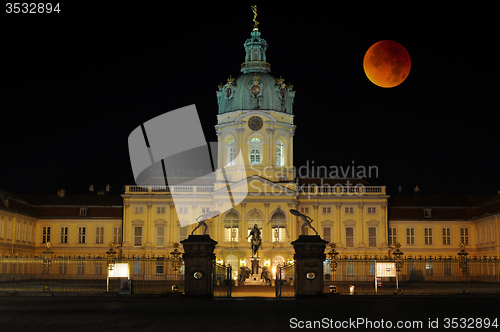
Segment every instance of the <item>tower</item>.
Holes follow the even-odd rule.
[[[295,128],[293,121],[293,102],[295,93],[292,85],[286,84],[283,78],[276,78],[269,74],[270,66],[266,58],[267,43],[262,37],[256,23],[249,39],[244,43],[245,53],[245,61],[241,65],[241,75],[236,78],[229,77],[226,84],[220,86],[217,92],[218,110],[218,116],[216,128],[219,146],[218,165],[227,165],[226,170],[228,180],[248,178],[254,174],[274,182],[289,182],[294,181],[293,163],[293,136]],[[243,165],[237,165],[235,161],[237,153],[241,153]]]

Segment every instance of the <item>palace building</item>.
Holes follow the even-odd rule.
[[[244,44],[245,54],[240,76],[228,79],[216,92],[218,108],[216,131],[218,138],[218,165],[224,165],[225,174],[199,176],[179,174],[178,182],[169,178],[169,186],[145,185],[126,185],[122,195],[66,195],[62,190],[56,195],[20,195],[0,190],[0,254],[7,255],[41,254],[49,241],[55,255],[104,255],[111,241],[123,255],[167,255],[174,250],[174,244],[186,239],[197,225],[195,219],[205,213],[219,209],[213,202],[220,201],[222,189],[230,183],[232,190],[246,185],[247,196],[238,204],[221,212],[219,216],[206,221],[210,237],[218,242],[215,251],[217,261],[233,266],[233,272],[238,274],[238,267],[248,264],[252,254],[248,237],[250,231],[256,224],[262,233],[262,248],[258,253],[265,265],[271,268],[293,260],[294,250],[290,243],[300,236],[302,221],[289,211],[295,209],[313,218],[312,226],[324,240],[336,244],[336,250],[343,256],[383,257],[393,252],[394,244],[399,242],[405,255],[422,256],[455,256],[463,242],[471,255],[500,256],[500,196],[449,196],[401,195],[389,197],[384,186],[372,186],[362,179],[319,178],[315,177],[297,178],[294,166],[293,142],[296,126],[294,122],[294,104],[295,92],[292,85],[270,74],[271,67],[266,58],[267,43],[256,27]],[[309,235],[315,235],[314,230],[305,228]],[[181,198],[174,204],[173,194]],[[186,195],[186,204],[182,204],[182,195]],[[194,234],[202,234],[202,227]],[[235,162],[240,156],[243,163]]]

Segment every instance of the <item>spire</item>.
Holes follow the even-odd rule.
[[[245,58],[245,62],[241,66],[241,72],[245,73],[256,72],[263,72],[267,73],[270,72],[270,64],[266,62],[266,57],[265,53],[267,48],[267,43],[264,39],[260,37],[261,33],[258,27],[259,22],[256,21],[257,13],[257,6],[251,6],[254,16],[253,20],[254,24],[253,30],[251,33],[251,38],[247,39],[244,45],[246,54]]]

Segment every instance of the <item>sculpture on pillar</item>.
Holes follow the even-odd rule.
[[[205,236],[208,228],[208,226],[205,222],[205,220],[219,216],[220,212],[218,211],[213,211],[206,213],[199,216],[196,220],[198,223],[198,224],[193,230],[191,233],[192,236],[196,230],[201,226],[204,226],[203,236],[204,234]]]
[[[290,211],[293,215],[298,216],[302,219],[304,223],[303,223],[301,227],[301,231],[302,235],[305,235],[305,227],[308,226],[316,233],[316,236],[320,235],[318,233],[311,224],[312,220],[313,221],[310,217],[305,215],[294,209],[290,209]]]
[[[261,232],[257,225],[258,224],[255,224],[249,235],[248,234],[247,239],[251,236],[252,236],[251,243],[252,255],[252,259],[258,252],[259,248],[262,249],[262,245]]]

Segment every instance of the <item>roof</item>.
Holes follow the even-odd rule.
[[[481,195],[401,195],[389,197],[388,204],[389,209],[388,216],[390,220],[427,220],[431,221],[442,220],[471,220],[489,214],[500,213],[500,195],[491,196]],[[424,209],[430,209],[430,217],[424,217]]]
[[[19,195],[0,189],[0,209],[16,213],[27,215],[38,218],[121,218],[123,211],[123,201],[120,195],[65,195],[61,197],[57,195]],[[85,216],[80,216],[80,207],[88,208]]]

